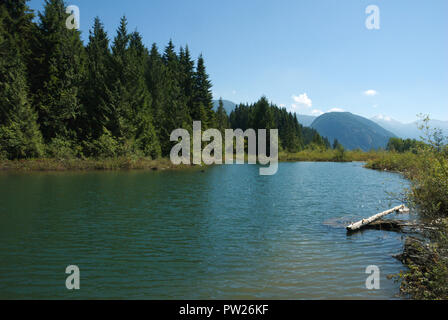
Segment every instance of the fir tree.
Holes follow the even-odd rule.
[[[70,30],[66,28],[65,23],[67,16],[63,0],[46,0],[43,13],[38,14],[40,18],[39,31],[39,47],[36,53],[37,68],[33,81],[33,88],[36,92],[36,103],[39,114],[39,121],[45,141],[49,141],[56,137],[75,142],[80,129],[80,116],[83,112],[81,102],[81,91],[84,79],[85,55],[84,48],[80,39],[80,33],[76,30]]]
[[[165,96],[164,95],[164,83],[165,67],[163,63],[162,58],[155,43],[151,46],[151,50],[148,59],[146,74],[146,80],[148,89],[152,97],[152,101],[151,106],[156,134],[160,137],[162,129],[163,123],[164,112],[163,112]]]
[[[194,103],[192,112],[192,116],[193,120],[202,120],[204,128],[214,128],[216,125],[215,118],[215,114],[213,108],[213,98],[211,90],[212,85],[206,72],[205,63],[201,54],[198,59],[197,64],[196,72],[194,76]]]
[[[43,155],[43,150],[42,137],[37,122],[37,114],[32,107],[30,103],[27,83],[26,78],[26,70],[19,53],[21,48],[14,46],[18,43],[9,38],[5,35],[4,20],[0,21],[0,130],[0,157],[7,157],[12,159],[38,157]]]
[[[142,151],[145,156],[150,156],[157,159],[161,154],[161,150],[158,138],[153,123],[151,104],[151,96],[148,90],[145,77],[149,54],[147,49],[143,46],[141,35],[137,32],[133,32],[130,37],[129,52],[129,63],[130,77],[127,83],[129,93],[131,98],[130,105],[134,116],[132,120],[132,124],[136,129],[135,137],[138,149]]]
[[[0,16],[3,21],[4,36],[9,38],[11,42],[18,51],[17,54],[20,54],[28,72],[27,81],[29,80],[32,73],[33,64],[32,63],[32,49],[36,42],[37,28],[33,22],[34,14],[27,5],[28,0],[0,0]]]
[[[170,137],[172,131],[179,128],[183,128],[191,131],[192,124],[190,115],[186,105],[186,99],[182,94],[179,58],[176,53],[172,41],[170,41],[165,49],[162,59],[165,64],[163,81],[164,83],[162,124],[160,134],[160,138],[162,150],[162,154],[166,156],[169,155],[172,145]]]
[[[222,98],[220,98],[218,107],[216,115],[217,123],[218,127],[217,129],[223,134],[225,133],[225,129],[229,128],[229,121],[228,116],[224,108]]]
[[[105,128],[110,128],[110,120],[112,117],[112,111],[110,108],[110,80],[111,54],[109,48],[109,39],[98,16],[94,21],[93,30],[90,31],[89,42],[86,48],[87,56],[87,78],[84,93],[84,104],[86,108],[85,123],[88,124],[88,129],[86,130],[87,136],[97,140],[103,133]]]

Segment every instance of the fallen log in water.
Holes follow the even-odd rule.
[[[391,231],[401,231],[404,226],[406,225],[404,221],[390,220],[377,220],[363,227],[366,229],[384,230]]]
[[[362,220],[352,224],[347,227],[348,232],[349,231],[354,231],[358,230],[387,215],[398,211],[403,210],[406,208],[404,205],[401,205],[386,211],[377,214],[371,217]]]

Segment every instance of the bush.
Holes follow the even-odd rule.
[[[41,156],[43,153],[43,148],[41,134],[37,132],[35,135],[26,128],[21,127],[19,123],[13,122],[8,126],[0,126],[0,158],[2,157],[12,159],[35,158]]]
[[[413,238],[407,238],[404,251],[401,257],[403,262],[408,266],[409,271],[400,274],[401,281],[401,292],[415,299],[422,300],[431,300],[448,299],[448,257],[447,253],[448,247],[448,242],[447,235],[448,229],[446,221],[442,221],[438,226],[439,231],[431,233],[430,237],[432,238],[430,243],[426,243]]]
[[[72,142],[68,140],[58,137],[52,139],[50,143],[47,146],[46,152],[49,157],[59,159],[71,159],[75,158],[80,155],[82,155],[81,151],[81,147],[77,146]]]

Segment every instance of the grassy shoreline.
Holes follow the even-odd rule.
[[[403,254],[398,259],[409,269],[396,276],[401,282],[401,293],[417,300],[448,300],[448,155],[448,149],[444,149],[436,145],[436,146],[424,148],[415,153],[389,153],[368,161],[364,167],[377,170],[384,170],[401,173],[412,184],[406,192],[406,201],[412,207],[418,211],[420,217],[427,228],[421,231],[418,237],[408,237],[405,242]]]
[[[61,159],[53,158],[26,159],[20,160],[0,160],[0,171],[19,171],[23,172],[44,171],[91,171],[136,170],[174,170],[192,168],[198,167],[193,165],[175,165],[171,163],[170,159],[166,158],[153,159],[149,158],[133,157],[119,157],[115,158],[106,158],[102,159],[86,158]],[[366,162],[380,157],[379,152],[346,151],[342,156],[335,150],[328,150],[324,151],[314,150],[307,150],[296,153],[279,152],[279,162],[303,162],[307,161],[312,162],[350,162],[359,161]]]
[[[197,168],[197,166],[185,165],[173,165],[169,159],[165,158],[156,159],[146,158],[120,157],[119,158],[97,159],[63,159],[47,158],[37,159],[15,160],[0,160],[0,172],[16,171],[19,172],[33,172],[38,171],[43,172],[60,171],[103,171],[126,170],[151,170],[155,171],[162,170],[176,170]]]

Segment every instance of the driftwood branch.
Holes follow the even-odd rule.
[[[355,231],[360,229],[370,224],[375,221],[380,219],[385,216],[398,211],[405,211],[406,209],[405,205],[401,205],[380,213],[352,224],[347,227],[348,232],[349,231]]]

